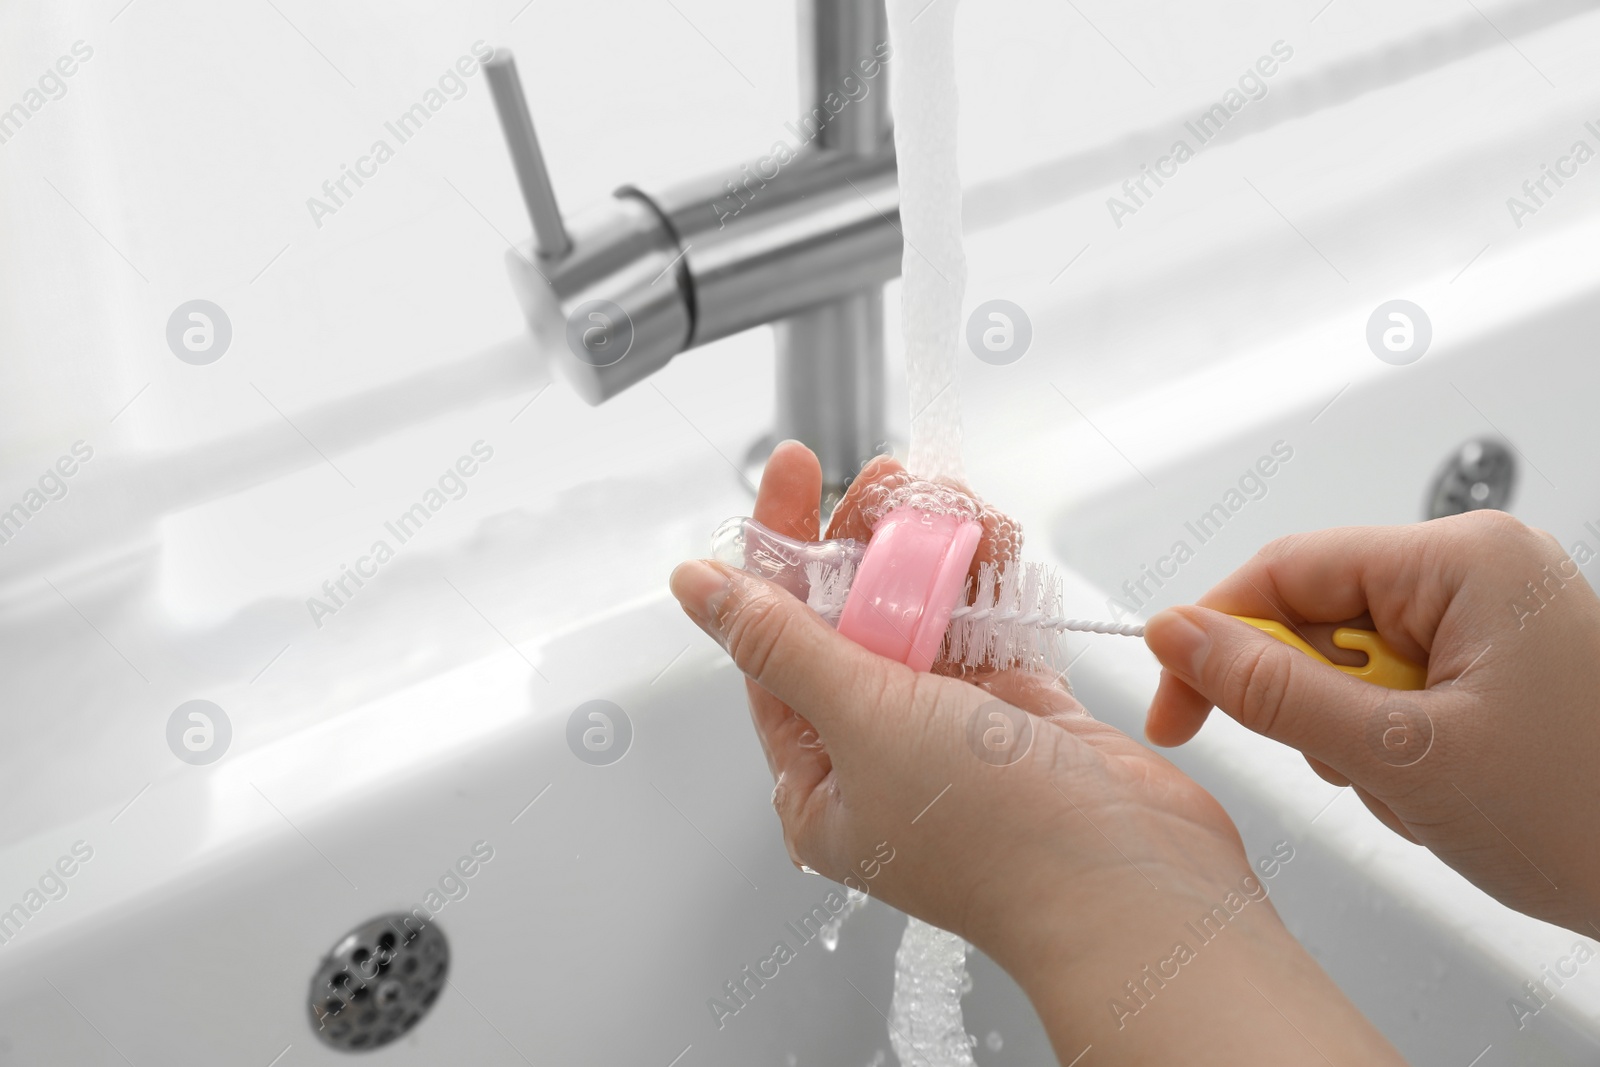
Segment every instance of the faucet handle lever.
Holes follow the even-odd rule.
[[[565,227],[539,144],[513,56],[509,50],[498,47],[483,66],[499,119],[512,159],[524,201],[533,224],[535,249],[542,258],[558,259],[572,249],[572,243]]]

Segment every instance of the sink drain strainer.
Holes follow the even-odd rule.
[[[448,979],[449,949],[444,935],[433,922],[417,927],[417,920],[409,913],[395,913],[374,918],[344,935],[320,962],[312,978],[309,993],[310,1025],[325,1044],[346,1051],[370,1050],[384,1046],[411,1030],[430,1010]]]
[[[1491,437],[1466,441],[1443,465],[1430,488],[1426,506],[1427,518],[1432,519],[1482,509],[1504,510],[1509,504],[1516,481],[1516,462],[1512,452],[1505,443]]]

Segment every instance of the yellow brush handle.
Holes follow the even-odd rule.
[[[1242,616],[1233,617],[1257,628],[1286,644],[1317,660],[1370,683],[1398,690],[1420,690],[1426,688],[1426,669],[1401,656],[1377,632],[1350,627],[1341,627],[1333,631],[1332,642],[1336,647],[1365,653],[1368,661],[1360,666],[1336,665],[1282,622]]]

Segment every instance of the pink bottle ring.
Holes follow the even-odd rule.
[[[963,595],[967,576],[981,538],[981,525],[968,519],[900,507],[882,518],[876,526],[853,581],[838,624],[838,631],[867,649],[922,671],[930,670],[941,647],[952,612]]]

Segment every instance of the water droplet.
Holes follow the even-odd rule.
[[[999,1032],[991,1030],[985,1038],[985,1045],[990,1052],[999,1052],[1003,1047],[1003,1039]]]
[[[835,951],[839,945],[840,933],[844,920],[854,912],[865,906],[869,898],[865,893],[847,887],[846,906],[819,930],[819,936],[825,949],[830,952]]]

